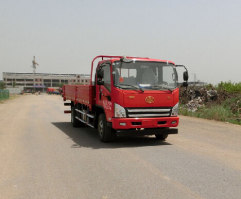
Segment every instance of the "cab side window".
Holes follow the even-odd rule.
[[[104,86],[110,91],[111,91],[111,81],[110,70],[110,66],[108,65],[103,66],[102,68],[104,72],[104,77],[103,78],[104,82]]]

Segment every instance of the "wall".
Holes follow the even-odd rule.
[[[10,91],[8,92],[11,94],[19,94],[23,91],[24,87],[15,87],[13,88],[5,88]]]

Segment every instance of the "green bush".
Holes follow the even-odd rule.
[[[217,89],[220,91],[225,91],[229,93],[241,93],[241,82],[237,83],[227,82],[222,82],[218,84]]]
[[[0,100],[8,99],[9,97],[9,91],[8,90],[4,90],[0,89]]]
[[[6,86],[4,82],[2,80],[0,83],[0,90],[2,90],[6,88]]]

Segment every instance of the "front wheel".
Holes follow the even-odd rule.
[[[107,142],[111,141],[115,138],[115,134],[113,129],[111,127],[107,126],[107,123],[105,114],[100,114],[98,118],[98,133],[101,141],[103,142]]]
[[[155,134],[156,139],[158,140],[165,141],[168,136],[168,134]]]

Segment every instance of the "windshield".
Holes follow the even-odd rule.
[[[129,89],[134,90],[132,89],[147,90],[172,90],[177,87],[177,73],[174,65],[161,62],[153,62],[139,61],[135,61],[128,63],[118,61],[113,63],[113,73],[112,71],[114,83],[115,86],[124,89]]]

